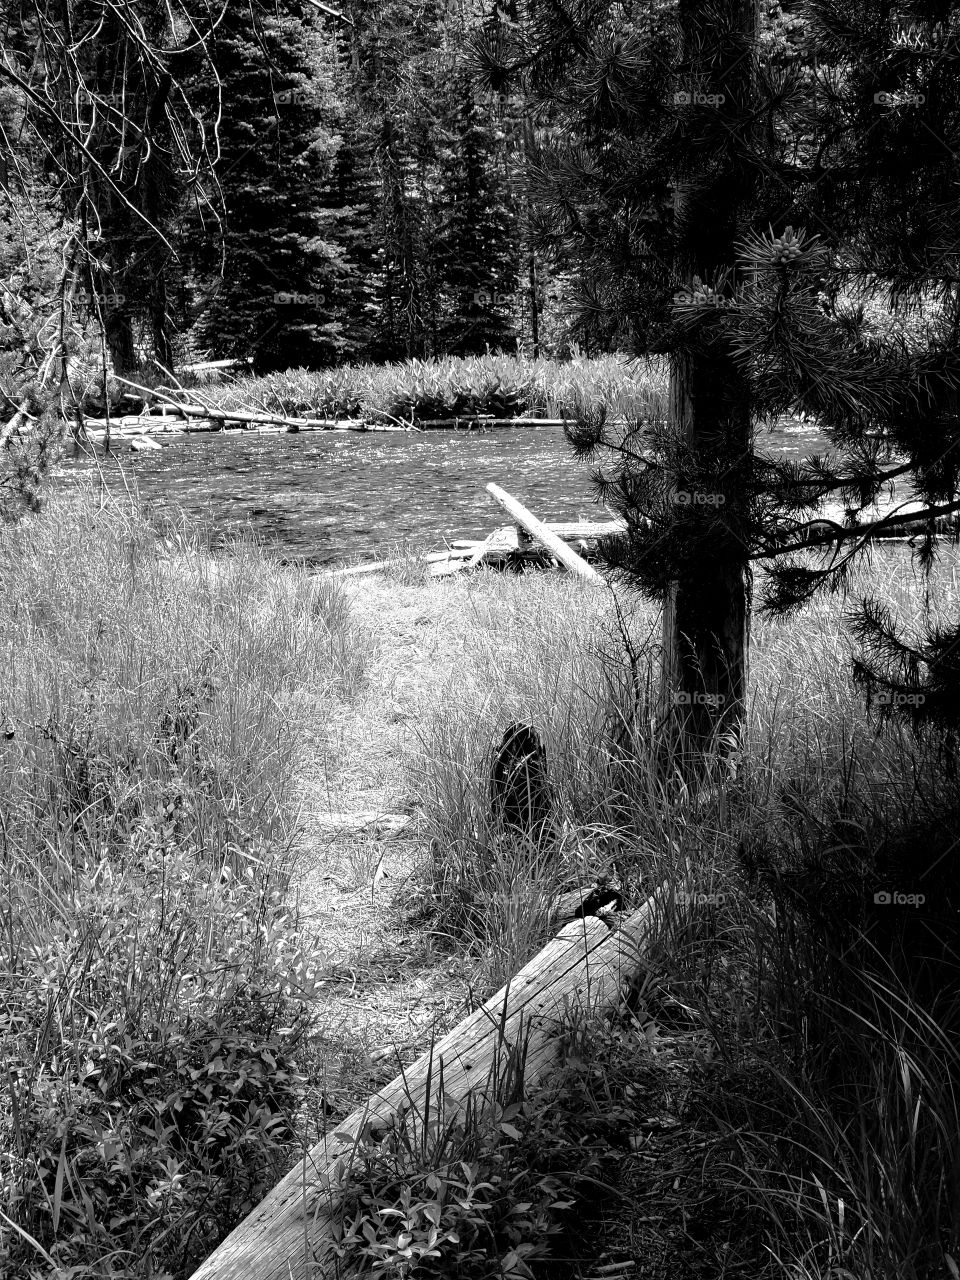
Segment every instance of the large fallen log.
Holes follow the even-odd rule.
[[[239,358],[197,362],[183,366],[183,370],[193,372],[224,368],[230,368],[253,365],[252,357]]]
[[[504,508],[523,529],[544,546],[568,569],[586,580],[602,584],[604,580],[597,570],[575,552],[545,524],[539,520],[518,501],[493,482],[486,486],[487,492]]]
[[[515,417],[500,417],[495,415],[474,414],[436,419],[413,419],[411,425],[420,429],[447,427],[458,429],[468,429],[475,424],[482,428],[505,426],[562,426],[571,420],[560,418],[536,418],[523,416]],[[627,425],[626,420],[612,421],[608,425]],[[393,421],[407,421],[401,418]]]
[[[496,565],[527,550],[534,545],[535,540],[513,523],[494,530],[486,539],[455,539],[445,550],[429,553],[423,559],[430,577],[448,576],[482,564]],[[594,541],[598,538],[624,532],[625,522],[618,520],[604,521],[544,522],[544,527],[561,539],[575,541]],[[333,576],[359,576],[371,574],[406,562],[401,559],[389,559],[325,571]]]
[[[421,1114],[440,1077],[445,1100],[462,1104],[471,1092],[475,1098],[487,1086],[498,1062],[522,1043],[525,1049],[524,1080],[528,1086],[545,1076],[558,1062],[561,1032],[573,1007],[593,1009],[613,1006],[642,964],[646,948],[662,924],[667,885],[613,932],[597,917],[577,920],[569,924],[505,987],[314,1146],[194,1273],[193,1280],[315,1280],[340,1274],[339,1268],[323,1256],[322,1244],[342,1204],[338,1188],[353,1159],[359,1141],[385,1125],[407,1105]]]

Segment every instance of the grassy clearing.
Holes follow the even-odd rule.
[[[662,415],[665,402],[666,378],[662,363],[612,355],[566,361],[524,359],[506,354],[477,357],[455,357],[381,365],[357,365],[317,371],[291,370],[260,377],[243,377],[224,385],[205,385],[202,389],[207,403],[224,410],[256,407],[279,415],[348,418],[387,416],[405,421],[482,414],[506,418],[523,415],[550,417],[568,415],[575,404],[605,405],[611,417]]]
[[[335,587],[278,567],[255,548],[236,543],[213,556],[209,540],[172,526],[159,533],[136,513],[85,492],[57,496],[45,513],[0,530],[0,770],[0,831],[4,886],[0,925],[0,1033],[4,1048],[6,1105],[0,1108],[1,1245],[7,1275],[184,1275],[261,1196],[288,1164],[298,1137],[291,1125],[302,1083],[294,1058],[307,1030],[315,982],[288,902],[303,724],[324,716],[363,682],[362,651],[342,595]]]
[[[556,1094],[504,1099],[494,1129],[438,1123],[435,1150],[370,1152],[354,1200],[375,1227],[359,1246],[390,1275],[526,1276],[550,1236],[572,1275],[627,1257],[636,1276],[840,1277],[870,1280],[948,1276],[957,1247],[956,1017],[941,956],[923,971],[915,961],[924,930],[941,939],[950,920],[874,905],[876,888],[908,891],[926,880],[931,904],[951,908],[959,795],[929,754],[893,730],[877,736],[848,680],[842,601],[825,600],[787,624],[754,626],[749,748],[740,789],[707,804],[659,786],[650,693],[656,654],[656,612],[553,573],[425,580],[408,555],[386,574],[334,583],[283,570],[250,547],[219,547],[85,496],[0,533],[3,910],[1,1012],[9,1105],[2,1113],[3,1245],[16,1275],[184,1275],[276,1179],[329,1110],[343,1114],[414,1056],[459,1018],[468,988],[481,997],[517,971],[554,930],[550,907],[561,890],[611,870],[634,903],[665,877],[699,905],[689,921],[679,915],[629,1007],[616,1019],[571,1030]],[[535,724],[546,741],[560,837],[556,856],[507,842],[491,822],[487,786],[491,747],[514,718]],[[422,813],[414,839],[320,836],[319,815],[372,809]],[[883,547],[861,582],[909,620],[922,607],[904,550]],[[957,563],[948,560],[932,583],[930,611],[948,618],[958,607]],[[297,806],[313,864],[294,863]],[[629,1190],[630,1205],[584,1180],[585,1173]],[[396,1206],[410,1211],[410,1242],[392,1225]]]

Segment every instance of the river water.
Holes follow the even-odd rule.
[[[126,480],[154,510],[183,513],[212,523],[219,532],[251,528],[287,558],[325,565],[367,559],[404,543],[427,549],[441,547],[445,540],[485,535],[509,519],[484,491],[493,480],[545,520],[605,519],[590,481],[591,464],[575,462],[559,426],[478,431],[429,431],[421,434],[333,432],[168,434],[156,438],[162,449],[134,454],[123,440],[113,456],[67,458],[60,473],[64,479],[101,469],[107,486],[122,492]],[[793,456],[826,451],[826,441],[812,428],[797,424],[762,433],[757,444],[765,450]]]

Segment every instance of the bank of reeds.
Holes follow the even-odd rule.
[[[253,409],[287,416],[412,422],[478,414],[507,418],[523,416],[557,418],[569,415],[574,405],[605,406],[611,418],[660,416],[665,410],[666,376],[662,362],[611,355],[562,361],[493,354],[474,357],[447,357],[379,365],[348,365],[328,370],[293,369],[259,377],[245,376],[219,384],[206,384],[202,389],[204,402],[220,410]]]
[[[285,898],[294,832],[294,787],[304,724],[362,681],[362,651],[338,587],[279,566],[253,545],[218,543],[173,524],[157,531],[131,506],[102,502],[92,489],[54,495],[45,512],[0,529],[0,1032],[3,1068],[0,1124],[0,1273],[12,1277],[184,1276],[287,1168],[298,1137],[289,1124],[301,1091],[295,1059],[313,990],[312,971]]]

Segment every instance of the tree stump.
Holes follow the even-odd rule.
[[[513,721],[508,726],[494,755],[490,784],[491,808],[495,824],[501,831],[540,846],[553,830],[553,799],[548,779],[546,749],[536,729],[528,724]]]

